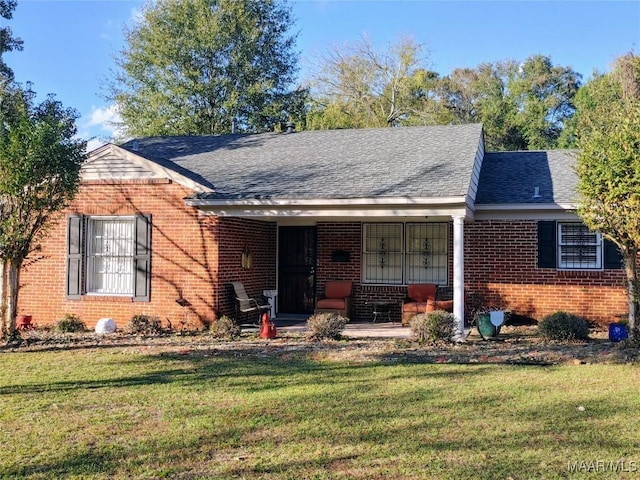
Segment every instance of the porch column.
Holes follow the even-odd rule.
[[[454,341],[464,341],[464,311],[465,313],[464,301],[464,216],[453,216],[453,283],[453,312],[455,319]]]

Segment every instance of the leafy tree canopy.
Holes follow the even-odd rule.
[[[291,89],[297,69],[298,54],[294,50],[295,36],[287,33],[292,21],[290,6],[276,0],[160,0],[144,9],[141,21],[125,33],[127,44],[117,60],[119,70],[109,87],[108,99],[116,102],[128,135],[222,134],[235,130],[255,132],[271,130],[282,121],[294,117],[304,104],[305,91]]]
[[[523,62],[510,61],[482,64],[475,68],[458,68],[443,77],[427,68],[423,47],[409,38],[403,38],[383,52],[375,50],[368,39],[342,47],[335,47],[320,59],[319,65],[312,77],[312,101],[308,121],[308,128],[355,128],[412,125],[483,123],[488,148],[492,150],[515,150],[556,148],[560,142],[565,123],[573,116],[575,109],[573,100],[580,86],[581,76],[570,68],[554,65],[549,57],[535,54]]]
[[[44,234],[51,218],[67,205],[77,190],[81,165],[85,157],[86,141],[77,139],[75,121],[78,116],[74,110],[65,108],[51,96],[39,104],[34,104],[35,94],[30,88],[24,89],[17,85],[3,84],[0,91],[0,260],[2,287],[0,291],[1,334],[12,334],[15,327],[15,321],[20,269],[25,258],[38,247],[38,243]]]
[[[438,99],[452,115],[451,123],[483,123],[486,135],[487,148],[491,150],[532,150],[557,148],[566,122],[572,117],[575,111],[573,100],[580,86],[581,75],[568,67],[554,65],[549,57],[534,54],[523,62],[511,61],[484,63],[473,69],[456,69],[448,76],[443,78],[438,87]]]
[[[409,37],[401,38],[385,51],[376,50],[370,39],[365,37],[358,42],[335,47],[320,57],[310,81],[313,99],[307,121],[308,129],[354,128],[364,128],[437,123],[438,113],[430,95],[438,75],[427,69],[424,47]]]
[[[577,99],[576,134],[579,151],[576,168],[579,178],[578,191],[580,195],[579,214],[590,228],[598,231],[618,245],[624,259],[629,297],[629,324],[634,329],[639,312],[640,288],[637,272],[637,256],[640,249],[640,57],[628,53],[617,60],[611,73],[595,76],[582,90]]]
[[[19,51],[23,49],[23,42],[21,39],[13,37],[12,29],[8,26],[0,28],[0,77],[9,81],[13,80],[14,75],[12,70],[7,65],[2,58],[4,53],[16,50]],[[17,0],[0,0],[0,16],[3,18],[8,20],[12,18],[13,12],[17,4]]]

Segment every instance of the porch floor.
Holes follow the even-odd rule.
[[[411,327],[405,326],[398,322],[350,322],[344,327],[343,336],[354,338],[411,338]],[[309,315],[285,314],[281,314],[271,319],[275,324],[278,332],[287,333],[307,333],[307,327],[306,322]],[[261,327],[254,325],[242,324],[243,331],[252,331],[259,332]],[[470,329],[465,326],[464,333],[465,338],[469,337]]]
[[[408,338],[412,335],[409,327],[403,327],[400,323],[384,322],[363,322],[361,323],[347,323],[343,333],[344,336],[349,337]],[[287,316],[285,317],[277,317],[273,320],[278,331],[285,332],[305,333],[307,330],[306,323],[307,317],[303,316],[293,317]]]

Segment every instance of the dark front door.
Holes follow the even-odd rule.
[[[278,312],[286,314],[312,314],[315,306],[315,276],[316,254],[316,227],[279,227],[279,268],[278,291]]]

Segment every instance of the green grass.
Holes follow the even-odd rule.
[[[597,474],[587,471],[590,461],[618,462],[618,469],[631,470],[640,465],[638,367],[633,365],[521,366],[394,363],[348,363],[319,361],[289,353],[250,358],[238,343],[237,351],[204,350],[185,355],[127,347],[72,349],[57,351],[0,353],[0,478],[55,479],[63,478],[292,479],[414,479],[637,478],[638,472],[617,472],[606,463]],[[581,470],[569,473],[568,462],[586,462]]]

